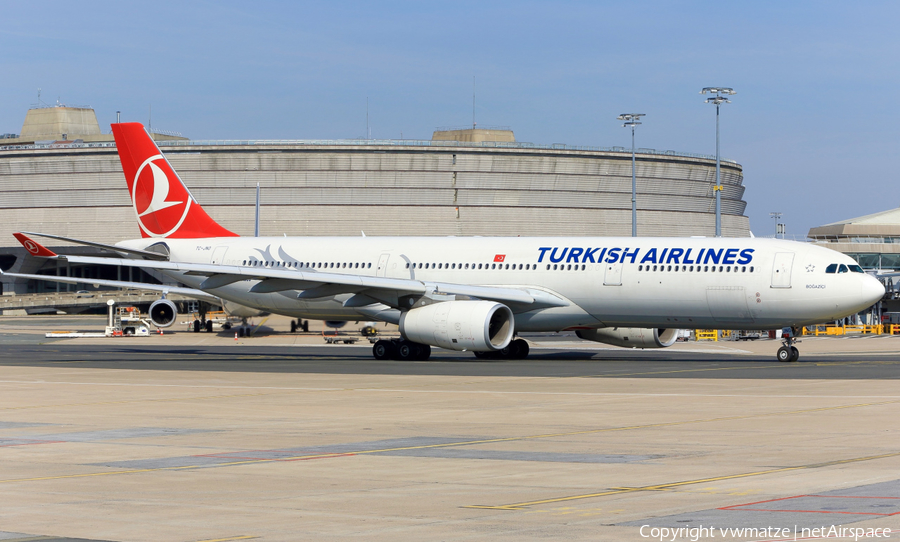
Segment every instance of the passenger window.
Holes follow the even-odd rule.
[[[478,265],[478,269],[480,270],[482,269],[482,265],[480,262]]]
[[[653,267],[653,271],[657,271],[657,265],[654,265]]]
[[[849,270],[846,265],[842,264],[840,264],[838,271],[838,273],[845,273],[849,272]]]
[[[547,270],[550,270],[551,269],[551,265],[549,264],[547,264]]]
[[[553,270],[557,270],[557,264],[554,264],[553,266]]]

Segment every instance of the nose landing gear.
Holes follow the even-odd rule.
[[[779,348],[776,355],[779,362],[798,362],[800,354],[798,349],[793,344],[801,342],[796,338],[800,328],[792,327],[789,332],[783,332],[782,339],[783,346]]]

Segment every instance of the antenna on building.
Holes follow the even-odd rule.
[[[120,111],[117,110],[116,112],[117,118],[116,122],[119,123],[120,123]]]
[[[472,125],[474,130],[476,126],[475,114],[476,98],[476,90],[475,77],[473,74],[473,121]]]
[[[41,93],[41,88],[39,88],[37,89],[38,107],[40,107],[41,101],[41,97],[40,99]]]
[[[259,238],[260,232],[260,186],[259,181],[256,186],[256,201],[255,224],[255,232],[254,236]]]

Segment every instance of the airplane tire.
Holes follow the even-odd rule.
[[[410,361],[417,358],[418,350],[418,345],[404,340],[399,343],[396,347],[396,358],[401,361]]]
[[[799,361],[799,357],[800,355],[799,350],[795,347],[791,346],[790,348],[791,352],[791,357],[789,361],[794,362],[795,362]]]
[[[788,362],[792,361],[793,353],[788,347],[783,346],[778,349],[777,354],[776,354],[778,361],[783,362]]]
[[[213,324],[212,320],[207,320],[205,324],[205,331],[210,334],[213,330]]]
[[[387,360],[392,358],[393,356],[394,345],[390,341],[382,340],[378,340],[373,346],[373,355],[376,360]]]
[[[295,333],[297,330],[297,323],[295,320],[291,320],[290,329],[291,333]]]
[[[200,321],[198,320],[194,320],[193,325],[193,332],[198,333],[200,332]]]
[[[516,345],[515,350],[515,355],[514,359],[524,359],[528,356],[530,349],[529,345],[525,340],[521,339],[516,339],[512,343]]]
[[[431,346],[423,344],[415,344],[415,361],[426,361],[430,358],[431,352]]]
[[[308,332],[309,330],[309,322],[307,321],[302,321],[301,326],[303,332]]]

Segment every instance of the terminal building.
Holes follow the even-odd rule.
[[[900,271],[900,207],[856,218],[841,221],[810,229],[808,236],[813,242],[851,256],[866,270]]]
[[[359,235],[492,236],[630,236],[631,230],[632,150],[619,147],[605,148],[518,142],[509,128],[438,129],[431,140],[190,140],[175,134],[153,134],[164,154],[205,209],[226,228],[246,236],[254,233],[256,185],[261,186],[261,235],[316,236]],[[56,269],[54,264],[31,259],[12,237],[14,231],[31,231],[108,243],[140,236],[112,136],[101,133],[92,109],[52,107],[29,110],[20,134],[8,134],[0,142],[0,267],[18,272],[60,274],[89,278],[152,279],[142,274],[130,277],[128,269],[73,268]],[[713,236],[715,231],[715,157],[689,153],[638,148],[636,157],[638,236]],[[749,237],[741,165],[722,159],[722,235],[729,237]],[[57,285],[41,281],[3,281],[4,294],[55,290]],[[92,250],[47,240],[49,248],[81,253]]]

